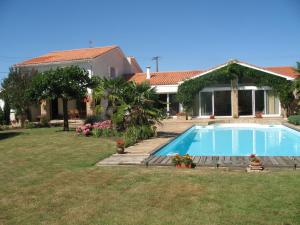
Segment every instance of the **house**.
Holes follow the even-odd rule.
[[[249,117],[254,117],[258,112],[263,114],[266,117],[278,117],[283,116],[283,113],[280,102],[277,96],[275,95],[270,87],[258,87],[250,83],[238,83],[236,87],[232,87],[231,83],[226,84],[220,84],[213,86],[206,87],[194,96],[193,117],[203,118],[207,118],[214,114],[217,117],[235,117],[235,115]],[[227,66],[231,63],[237,64],[243,67],[249,68],[255,71],[259,71],[269,76],[278,76],[290,80],[300,77],[300,73],[296,71],[293,67],[288,66],[274,67],[261,67],[234,60],[212,68],[205,70],[177,71],[169,72],[151,72],[149,67],[145,73],[137,73],[132,75],[129,80],[139,83],[144,82],[149,82],[151,86],[155,88],[161,99],[167,102],[166,110],[172,117],[182,111],[182,106],[176,99],[176,94],[178,90],[178,87],[184,80],[196,78],[200,76],[208,76],[213,72]]]
[[[106,47],[87,48],[59,51],[55,51],[15,64],[14,68],[25,73],[30,73],[33,71],[42,72],[50,69],[54,69],[58,67],[62,67],[74,65],[78,66],[89,72],[90,76],[98,76],[112,78],[142,72],[142,70],[134,57],[130,56],[126,57],[122,50],[117,46],[104,46]],[[44,116],[50,119],[57,119],[62,118],[63,111],[61,99],[56,99],[51,101],[47,100],[40,105],[35,105],[30,108],[30,120],[37,120],[40,116]],[[70,100],[68,103],[68,110],[76,117],[84,117],[93,114],[93,101],[84,102],[83,100]],[[91,94],[90,90],[88,94]]]

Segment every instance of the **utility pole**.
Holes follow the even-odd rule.
[[[93,46],[93,41],[91,39],[89,42],[89,48],[92,48]]]
[[[159,70],[159,67],[158,62],[159,64],[159,60],[161,57],[160,56],[156,56],[151,59],[154,61],[156,61],[156,72],[160,71]]]

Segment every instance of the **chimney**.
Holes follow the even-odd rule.
[[[150,73],[150,68],[152,67],[148,66],[146,68],[146,79],[149,80],[151,76]]]

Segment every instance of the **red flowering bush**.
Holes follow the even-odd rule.
[[[253,162],[260,162],[260,160],[255,154],[251,154],[249,157],[250,161]]]

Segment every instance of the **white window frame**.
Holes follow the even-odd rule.
[[[263,90],[264,92],[264,112],[263,117],[280,117],[281,115],[281,103],[279,99],[279,101],[278,108],[279,106],[278,113],[279,114],[266,114],[266,104],[267,92],[268,90],[272,90],[273,89],[267,86],[260,87],[254,86],[242,86],[238,87],[238,90],[251,90],[252,92],[252,115],[238,116],[243,118],[245,117],[252,118],[250,117],[255,117],[255,91],[258,90]],[[214,115],[215,108],[214,105],[214,92],[217,91],[231,91],[231,87],[207,87],[209,88],[205,88],[198,93],[199,95],[199,114],[198,118],[207,118],[211,117],[206,115],[202,117],[201,112],[201,92],[212,92],[212,115]],[[231,116],[216,116],[216,118],[229,118],[233,116],[231,113]]]

